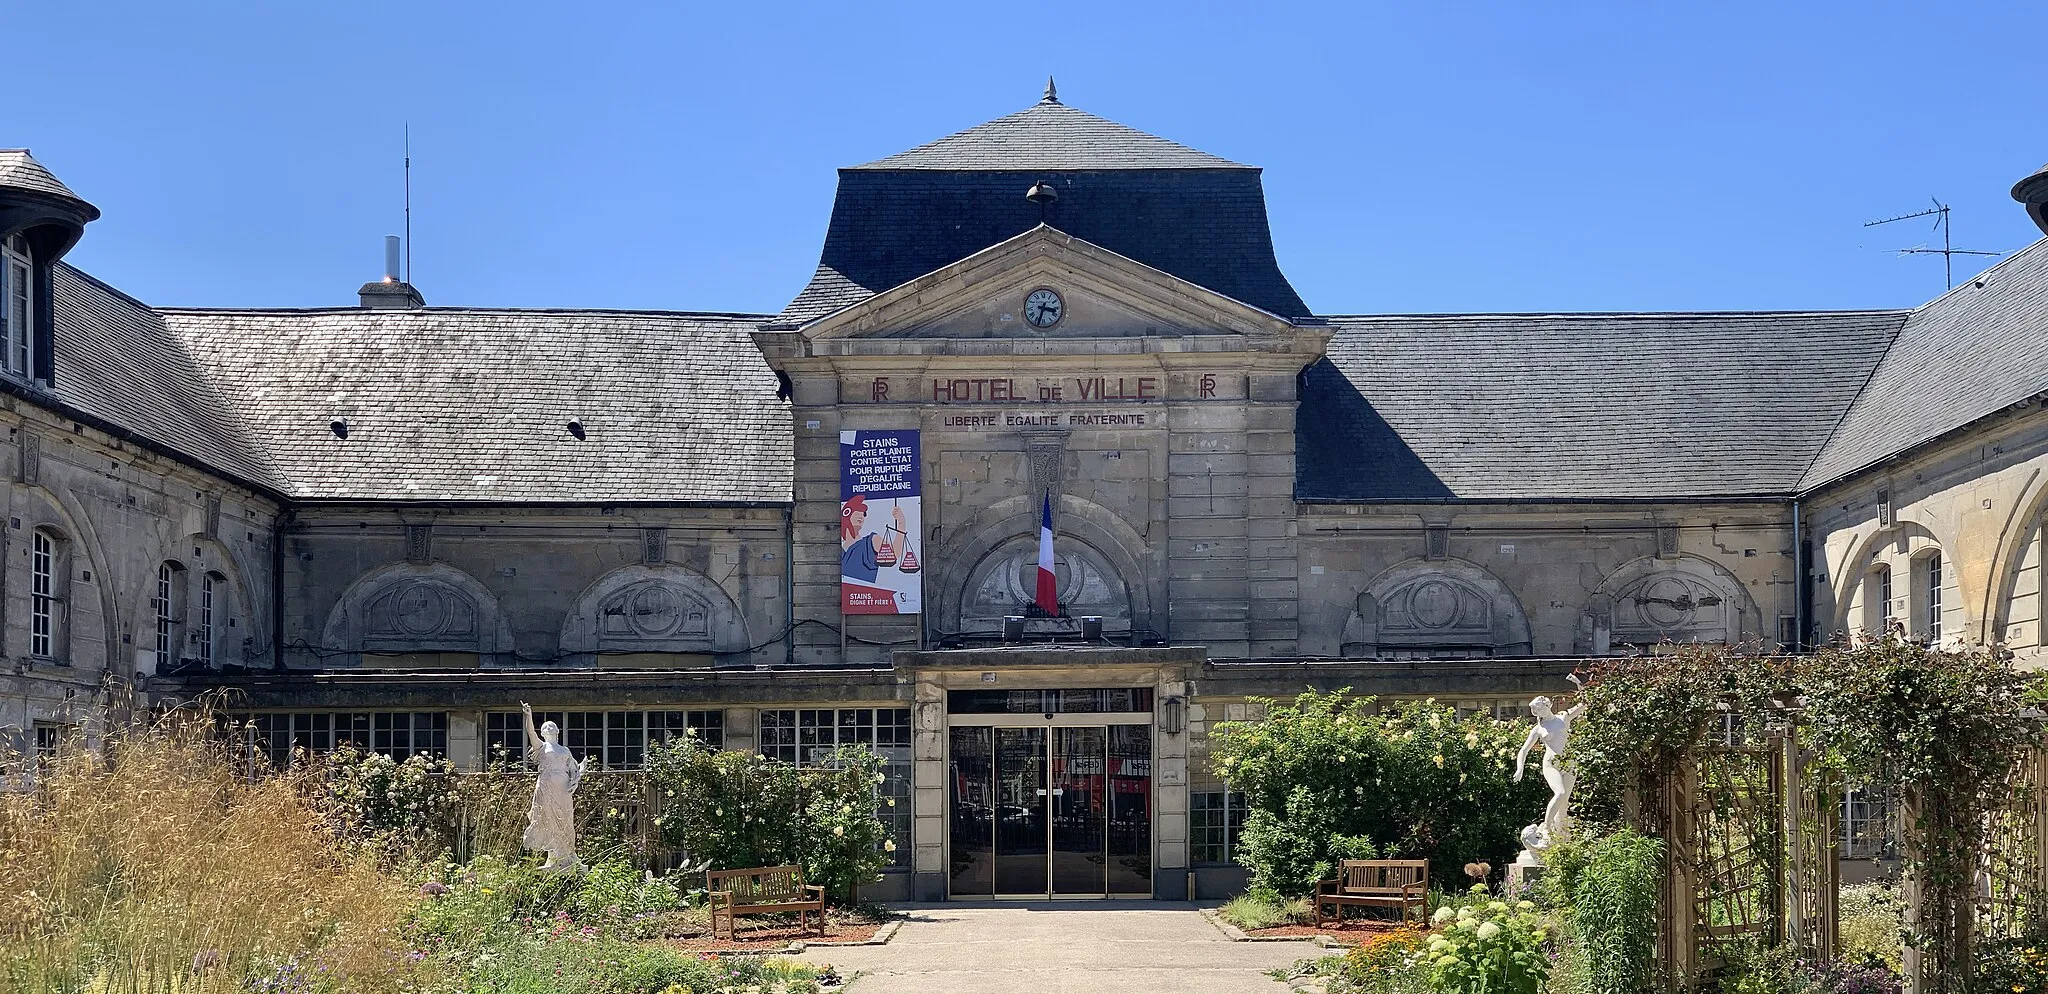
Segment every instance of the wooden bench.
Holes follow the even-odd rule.
[[[777,867],[707,871],[707,886],[713,937],[717,937],[720,914],[725,917],[727,937],[736,941],[736,915],[797,912],[800,930],[809,930],[808,912],[817,911],[817,934],[824,935],[824,887],[804,884],[801,866],[788,865]]]
[[[1331,920],[1341,924],[1345,906],[1395,907],[1405,921],[1409,907],[1415,908],[1418,919],[1426,917],[1428,894],[1428,862],[1424,860],[1344,860],[1339,863],[1336,878],[1318,882],[1314,896],[1315,923],[1319,928],[1325,923],[1324,909],[1327,904],[1332,910]]]

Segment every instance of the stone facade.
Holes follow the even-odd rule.
[[[418,308],[418,292],[363,294],[380,306],[295,312],[152,310],[59,261],[96,213],[23,154],[0,151],[0,234],[34,258],[34,326],[47,361],[0,374],[13,475],[0,550],[0,722],[23,748],[47,747],[101,705],[170,704],[224,691],[271,759],[345,740],[442,756],[467,769],[492,761],[520,701],[561,716],[572,747],[627,768],[659,737],[693,727],[734,748],[807,762],[835,743],[869,742],[887,755],[903,856],[875,896],[947,898],[976,862],[963,823],[1034,809],[1028,782],[969,769],[955,742],[1052,742],[1077,728],[1125,736],[1124,753],[1100,753],[1096,789],[1154,895],[1220,897],[1241,881],[1227,862],[1231,796],[1208,764],[1209,730],[1307,688],[1436,698],[1509,716],[1584,661],[1674,639],[1796,650],[1835,635],[1890,626],[2048,661],[2042,535],[2048,512],[2047,248],[2038,244],[1953,294],[1917,310],[1791,314],[1313,316],[1277,270],[1256,171],[1067,109],[1050,96],[1039,107],[845,174],[817,276],[781,315]],[[922,443],[922,614],[841,614],[841,432],[918,430]],[[1041,512],[1050,506],[1060,615],[1028,620],[1024,646],[1004,644],[1004,619],[1031,612]],[[1982,380],[1938,386],[1931,371],[1957,353],[1980,357]],[[1063,313],[1047,326],[1023,320],[1032,292],[1056,292]],[[1083,643],[1082,616],[1102,619],[1102,640]]]

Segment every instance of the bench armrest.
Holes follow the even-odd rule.
[[[715,907],[721,904],[729,905],[733,904],[733,893],[729,891],[708,891],[707,896],[707,902],[709,906]]]
[[[815,893],[816,899],[822,902],[825,897],[825,888],[821,885],[807,884],[802,886],[802,891]]]
[[[1408,884],[1402,885],[1401,889],[1404,894],[1411,890],[1422,892],[1427,892],[1427,885],[1426,881],[1418,881]]]

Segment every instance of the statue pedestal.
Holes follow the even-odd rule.
[[[1520,858],[1507,868],[1504,890],[1504,896],[1511,899],[1523,899],[1547,870],[1541,862],[1525,862]],[[1532,855],[1524,852],[1521,857],[1528,858]]]

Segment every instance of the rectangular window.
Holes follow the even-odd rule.
[[[31,656],[50,659],[53,655],[54,607],[54,577],[55,553],[53,540],[44,532],[36,531],[32,539],[32,573]]]
[[[892,855],[895,866],[911,866],[911,728],[909,708],[770,709],[759,712],[759,753],[769,758],[807,765],[824,763],[834,747],[859,744],[870,746],[883,760],[883,781],[877,788],[877,814],[897,848]]]
[[[1876,595],[1879,621],[1881,631],[1890,631],[1895,617],[1893,584],[1891,570],[1887,567],[1881,567],[1877,572]]]
[[[949,713],[969,714],[1138,713],[1150,713],[1153,709],[1153,690],[1149,688],[1103,688],[1097,689],[1041,690],[953,690],[948,695]]]
[[[643,765],[646,746],[694,731],[714,750],[724,745],[724,712],[720,710],[636,711],[537,711],[533,712],[536,727],[553,720],[561,732],[561,741],[579,761],[588,755],[594,769],[636,769]],[[522,713],[507,711],[486,713],[484,750],[488,762],[523,766],[527,762]]]
[[[155,642],[154,651],[156,667],[159,673],[167,672],[172,662],[172,641],[173,619],[171,615],[174,571],[170,564],[162,564],[158,572],[155,595],[152,599],[152,607],[155,617]]]
[[[4,320],[5,354],[6,369],[13,374],[29,375],[32,371],[31,356],[32,330],[32,267],[18,238],[11,239],[5,248],[0,250],[0,320]]]
[[[1231,791],[1213,790],[1195,792],[1190,794],[1190,858],[1195,864],[1234,862],[1235,850],[1245,817],[1247,804],[1243,794]]]
[[[1942,635],[1942,586],[1943,578],[1942,559],[1939,552],[1926,557],[1927,620],[1927,634],[1930,642],[1940,642]]]
[[[201,579],[201,591],[198,622],[196,634],[198,641],[198,657],[203,666],[211,667],[214,662],[214,613],[215,579],[212,574],[204,574]]]
[[[291,764],[300,752],[308,756],[324,755],[345,744],[402,760],[419,753],[438,760],[447,759],[447,712],[271,712],[242,715],[234,719],[252,757],[261,757],[277,768]]]
[[[1841,814],[1841,857],[1847,859],[1882,859],[1895,857],[1894,834],[1892,828],[1893,805],[1882,791],[1865,789],[1845,791]]]

